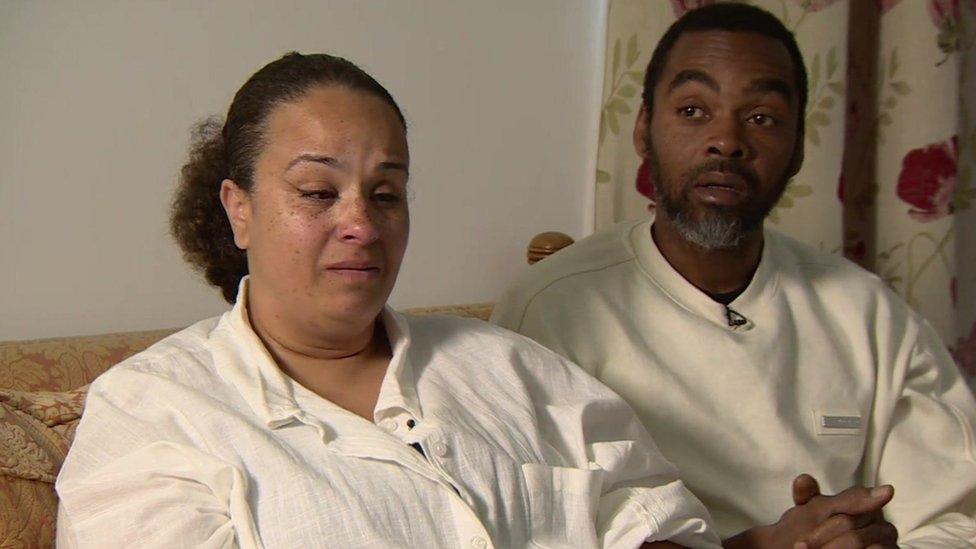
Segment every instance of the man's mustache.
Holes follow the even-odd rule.
[[[686,177],[689,181],[693,181],[702,175],[710,172],[727,173],[737,175],[747,182],[750,188],[756,188],[759,183],[758,175],[748,166],[738,160],[717,158],[708,160],[697,166],[688,172]]]

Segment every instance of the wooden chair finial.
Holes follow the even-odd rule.
[[[527,251],[527,261],[531,265],[568,246],[575,242],[570,236],[560,232],[545,232],[537,235],[530,241]]]

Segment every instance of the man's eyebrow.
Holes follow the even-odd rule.
[[[287,166],[285,171],[288,171],[296,165],[302,162],[310,162],[323,164],[327,166],[339,169],[344,169],[344,164],[339,160],[329,156],[310,153],[303,153],[294,158]]]
[[[766,77],[753,80],[745,90],[748,93],[754,93],[775,92],[781,94],[788,102],[792,102],[794,95],[792,87],[784,79],[773,77]]]
[[[688,82],[698,82],[712,89],[717,92],[721,90],[717,81],[705,72],[694,69],[686,69],[677,73],[670,83],[668,89],[668,93]]]

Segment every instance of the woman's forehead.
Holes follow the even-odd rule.
[[[322,86],[314,88],[297,99],[277,106],[270,112],[265,128],[264,143],[268,152],[303,154],[316,151],[332,155],[351,154],[367,152],[392,157],[404,163],[408,161],[408,150],[404,129],[394,109],[379,98],[372,94],[339,86]]]

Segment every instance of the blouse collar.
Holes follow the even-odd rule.
[[[233,308],[221,317],[210,338],[213,359],[218,372],[229,383],[235,387],[256,415],[271,429],[290,423],[294,419],[304,420],[305,412],[298,401],[319,398],[323,406],[317,408],[333,409],[340,416],[350,415],[348,411],[313,393],[285,374],[280,368],[251,325],[248,313],[248,293],[249,277],[245,276],[240,283],[237,300]],[[386,331],[392,352],[392,357],[381,385],[380,392],[374,412],[374,420],[378,421],[393,410],[403,410],[415,417],[421,417],[421,408],[417,397],[416,382],[409,355],[411,339],[409,329],[404,317],[386,306],[378,319]],[[323,436],[327,438],[330,430],[323,430]]]

